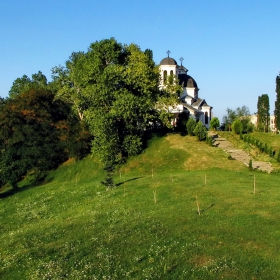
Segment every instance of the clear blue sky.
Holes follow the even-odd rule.
[[[41,70],[51,81],[51,70],[54,66],[63,65],[73,51],[86,51],[91,43],[103,39],[113,37],[119,42],[127,44],[134,43],[138,44],[142,50],[148,48],[153,50],[155,63],[159,63],[162,58],[166,57],[166,51],[171,50],[170,56],[179,61],[180,56],[184,58],[183,65],[189,69],[189,73],[196,81],[200,89],[199,96],[205,100],[214,107],[214,114],[221,119],[226,112],[227,107],[234,109],[239,106],[245,105],[249,107],[251,113],[256,112],[258,95],[269,94],[271,113],[273,115],[275,98],[275,78],[280,72],[280,42],[279,27],[280,4],[279,0],[188,0],[184,1],[132,0],[59,0],[38,1],[30,0],[0,0],[0,96],[5,97],[16,78],[21,77],[25,74],[29,76]]]

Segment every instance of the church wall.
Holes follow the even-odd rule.
[[[206,109],[203,105],[202,108],[204,122],[203,122],[205,126],[209,129],[210,127],[210,123],[212,116],[211,107],[208,107],[207,105]],[[206,123],[206,119],[208,119],[208,123]]]
[[[195,96],[195,88],[186,88],[187,94],[188,95],[192,97],[193,99]]]
[[[164,71],[167,71],[167,75],[168,77],[171,73],[172,70],[173,72],[173,74],[176,75],[177,78],[178,76],[176,65],[162,65],[161,68],[161,85],[163,85],[164,75]]]
[[[182,104],[180,104],[174,107],[169,107],[169,111],[172,113],[182,113],[184,109]]]
[[[181,99],[185,98],[187,96],[187,92],[185,87],[184,86],[182,94],[180,96]]]

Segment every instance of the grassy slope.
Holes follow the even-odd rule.
[[[261,161],[270,162],[275,169],[280,169],[280,164],[275,159],[264,153],[261,153],[258,148],[241,140],[240,139],[239,135],[237,135],[232,132],[219,131],[219,135],[226,138],[230,141],[237,147],[246,151],[257,161]],[[276,134],[259,132],[255,132],[251,134],[250,135],[254,138],[259,140],[263,143],[267,143],[269,147],[273,147],[273,150],[280,151],[280,134]]]
[[[261,140],[264,143],[266,143],[274,149],[278,151],[279,149],[280,151],[280,134],[265,133],[259,132],[255,132],[251,135],[257,139]]]
[[[279,176],[250,172],[237,161],[229,161],[223,151],[198,142],[193,137],[169,136],[151,141],[149,148],[142,155],[133,158],[117,172],[115,180],[119,187],[111,191],[107,191],[99,184],[103,177],[100,164],[90,157],[79,162],[66,164],[48,176],[49,183],[38,187],[22,188],[23,191],[0,200],[1,233],[0,258],[0,278],[5,279],[196,279],[280,279],[279,232],[280,205]],[[252,195],[254,174],[256,178],[257,193]],[[201,215],[197,213],[197,202],[199,203]]]

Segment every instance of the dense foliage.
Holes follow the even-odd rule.
[[[232,126],[235,120],[239,119],[242,125],[243,133],[248,133],[253,131],[254,127],[252,123],[251,124],[251,119],[250,112],[247,106],[243,106],[241,107],[237,107],[234,111],[234,109],[227,108],[227,116],[226,114],[223,118],[223,126],[224,130],[228,130],[228,131],[232,130]]]
[[[279,74],[276,78],[276,93],[275,110],[274,112],[276,125],[277,130],[280,130],[280,76]]]
[[[194,130],[196,126],[196,122],[194,118],[189,118],[186,124],[187,132],[190,136],[194,136],[195,134],[194,135]]]
[[[74,52],[64,66],[54,67],[52,71],[52,81],[48,82],[42,72],[34,73],[31,78],[25,75],[15,80],[9,92],[9,98],[0,100],[1,111],[0,116],[0,184],[10,182],[12,186],[16,187],[18,181],[27,174],[51,169],[70,157],[81,158],[88,153],[91,145],[92,152],[107,166],[123,162],[129,156],[138,154],[142,151],[146,131],[159,126],[171,127],[171,120],[173,116],[168,109],[175,105],[182,90],[174,76],[169,77],[164,89],[159,90],[159,68],[154,64],[152,51],[148,49],[143,52],[136,44],[122,45],[112,38],[96,42],[91,44],[87,52]],[[182,114],[178,128],[185,129],[185,123],[188,117]]]
[[[45,172],[57,167],[61,163],[70,157],[81,158],[88,154],[90,146],[89,146],[91,137],[87,127],[84,123],[78,124],[77,118],[72,115],[68,105],[60,100],[55,100],[55,94],[49,90],[45,89],[48,86],[36,86],[29,85],[29,89],[23,88],[23,92],[18,92],[5,100],[1,99],[0,122],[0,181],[1,185],[8,183],[15,188],[20,180],[27,175],[32,175],[36,180],[42,178]]]
[[[278,155],[280,153],[280,149],[278,152],[278,153],[268,144],[267,143],[260,140],[256,138],[249,134],[245,134],[241,136],[243,141],[253,145],[257,147],[261,153],[265,153],[272,157],[276,156],[276,160],[279,162],[280,162],[280,158],[279,160]]]
[[[220,122],[218,118],[216,117],[215,117],[211,119],[210,124],[210,128],[216,130],[219,128],[220,124]]]
[[[19,93],[25,92],[31,89],[46,89],[48,88],[48,84],[46,76],[40,71],[37,72],[39,73],[33,74],[31,79],[26,75],[24,75],[20,78],[18,78],[14,81],[12,86],[9,92],[9,97],[14,98],[21,94]]]
[[[258,130],[265,131],[263,132],[268,132],[269,128],[270,118],[270,112],[269,114],[270,109],[269,102],[269,98],[267,94],[264,94],[258,97],[257,110],[257,126]]]
[[[207,130],[206,128],[200,120],[196,125],[196,126],[193,132],[197,137],[198,140],[201,141],[205,139],[207,134]]]
[[[0,133],[1,137],[0,142],[1,151],[0,158],[0,177],[3,182],[9,182],[15,187],[17,182],[28,172],[36,170],[44,171],[45,170],[50,170],[66,159],[66,153],[61,140],[64,128],[67,124],[67,115],[69,111],[65,105],[60,102],[53,102],[54,96],[52,93],[46,90],[39,90],[31,89],[27,91],[7,100],[0,113]]]
[[[65,68],[59,67],[53,69],[54,81],[59,88],[57,97],[69,103],[76,114],[89,125],[90,132],[94,137],[92,143],[92,151],[105,163],[119,163],[129,156],[138,154],[142,150],[144,132],[151,127],[154,122],[160,120],[166,125],[170,125],[171,114],[165,108],[178,102],[176,95],[171,93],[177,93],[178,85],[171,83],[165,90],[159,91],[159,70],[152,59],[152,50],[141,51],[137,44],[123,45],[112,38],[91,44],[87,52],[73,53],[67,62]]]
[[[241,120],[239,119],[235,119],[233,123],[232,124],[232,131],[237,134],[242,134],[243,130],[243,126]]]

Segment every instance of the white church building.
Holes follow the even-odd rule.
[[[183,59],[180,57],[181,65],[179,66],[174,58],[169,57],[170,52],[168,51],[168,57],[161,60],[160,64],[161,82],[160,86],[164,88],[168,75],[174,75],[178,79],[179,83],[182,87],[183,91],[180,97],[179,104],[169,110],[176,116],[184,111],[189,113],[190,116],[199,120],[208,128],[210,127],[210,121],[212,117],[212,107],[208,105],[205,99],[200,98],[198,94],[199,90],[196,81],[192,77],[187,74],[188,70],[182,64]]]

